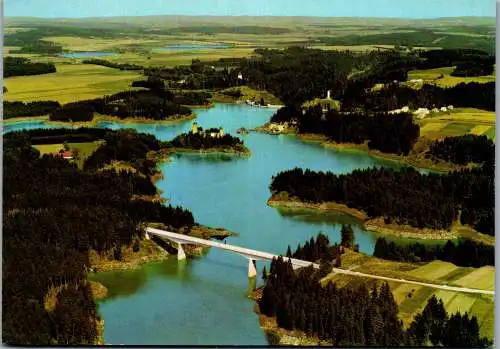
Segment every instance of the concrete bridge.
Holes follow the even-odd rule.
[[[192,244],[204,246],[210,246],[215,247],[235,253],[239,254],[248,259],[248,277],[255,277],[257,273],[256,266],[256,261],[261,260],[270,261],[274,258],[278,258],[280,256],[269,253],[218,242],[210,240],[193,237],[182,234],[175,233],[148,227],[146,230],[146,237],[148,240],[151,234],[161,238],[167,239],[177,244],[177,255],[178,261],[187,258],[182,247],[183,244]],[[290,258],[292,266],[295,269],[303,267],[307,267],[311,265],[315,268],[319,268],[319,264],[292,258]]]
[[[255,277],[257,273],[256,268],[256,260],[263,260],[270,261],[274,258],[278,259],[279,255],[273,254],[232,245],[170,232],[148,227],[146,230],[146,237],[148,240],[151,234],[161,238],[167,239],[178,244],[178,251],[177,258],[180,260],[187,258],[181,245],[186,244],[192,244],[204,246],[210,246],[233,252],[239,254],[248,259],[249,263],[248,274],[249,277]],[[383,280],[424,286],[448,291],[490,295],[494,296],[495,290],[486,290],[430,283],[387,277],[338,268],[333,268],[332,271],[336,273]],[[312,265],[315,269],[319,269],[319,264],[292,258],[283,257],[285,260],[290,259],[293,268],[296,269]]]

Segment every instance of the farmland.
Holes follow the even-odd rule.
[[[61,103],[65,103],[101,97],[106,94],[112,94],[130,88],[131,82],[141,78],[141,74],[137,72],[125,71],[96,65],[70,64],[56,64],[57,73],[33,76],[22,76],[5,79],[5,85],[9,91],[4,96],[4,100],[9,101],[26,101],[48,100],[57,101]]]
[[[477,268],[459,267],[447,262],[435,261],[426,264],[418,263],[409,263],[388,261],[347,250],[342,257],[342,268],[363,272],[370,272],[378,275],[403,278],[407,280],[424,281],[455,286],[465,286],[490,290],[494,290],[495,268],[488,266]],[[494,302],[491,296],[468,294],[435,289],[423,286],[402,283],[390,282],[389,284],[393,292],[395,299],[399,306],[400,316],[405,326],[409,325],[415,314],[422,311],[430,297],[434,295],[442,300],[448,313],[459,311],[477,316],[481,335],[493,338],[494,332]],[[354,286],[364,283],[371,288],[375,282],[380,284],[380,281],[370,280],[359,277],[342,275],[331,273],[322,282],[333,281],[340,286]]]
[[[491,112],[472,108],[457,108],[451,112],[440,113],[435,116],[429,117],[423,120],[419,121],[421,129],[420,134],[426,138],[435,139],[448,136],[458,136],[470,133],[477,135],[485,135],[495,141],[495,112]]]
[[[417,79],[422,79],[424,83],[430,83],[435,84],[441,87],[451,87],[456,85],[460,83],[467,83],[472,82],[485,83],[495,81],[496,75],[496,71],[491,75],[484,76],[470,77],[457,77],[449,75],[454,71],[455,67],[441,67],[441,68],[422,70],[413,70],[408,72],[408,80]]]

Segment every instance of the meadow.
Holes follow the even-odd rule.
[[[408,72],[408,80],[417,79],[422,79],[424,83],[429,83],[434,84],[441,87],[451,87],[456,85],[460,83],[467,83],[472,82],[485,83],[495,81],[496,77],[496,70],[492,75],[472,77],[456,77],[449,75],[454,71],[455,67],[441,67],[441,68],[422,70],[413,70]]]
[[[488,290],[494,290],[495,268],[488,266],[476,268],[459,267],[447,262],[435,261],[428,263],[411,263],[388,261],[347,250],[342,257],[342,268],[363,272],[368,272],[378,275],[401,278],[407,280],[411,280],[458,286],[470,287]],[[492,339],[494,335],[494,300],[492,296],[448,291],[422,286],[397,282],[388,282],[399,306],[399,315],[405,326],[409,325],[416,314],[422,311],[426,304],[428,299],[433,295],[442,300],[448,313],[459,311],[463,313],[467,312],[477,317],[481,335]],[[332,281],[341,287],[350,286],[357,286],[363,283],[370,288],[375,284],[381,285],[381,281],[354,276],[341,275],[332,273],[323,278],[323,282]]]
[[[74,159],[70,160],[76,163],[81,170],[85,161],[97,148],[103,144],[103,141],[94,141],[96,142],[72,143],[68,143],[69,150],[74,153],[75,151],[79,152],[79,156],[74,156]],[[40,155],[47,154],[58,153],[61,149],[65,149],[63,144],[45,144],[43,145],[34,145],[33,147],[40,151]]]
[[[458,136],[470,133],[477,135],[485,135],[495,141],[495,125],[496,117],[495,112],[486,111],[473,108],[457,108],[450,112],[438,113],[434,116],[430,116],[422,120],[418,121],[421,127],[420,132],[421,136],[431,139],[436,139],[448,136]]]
[[[121,71],[117,69],[94,65],[74,64],[70,64],[56,63],[57,73],[32,76],[21,76],[8,78],[3,81],[8,90],[3,97],[5,101],[21,101],[25,102],[29,101],[46,100],[57,101],[61,103],[65,103],[88,99],[96,98],[115,93],[130,88],[131,81],[143,79],[141,73],[136,71]]]

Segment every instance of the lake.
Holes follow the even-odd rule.
[[[172,52],[193,51],[209,49],[225,49],[231,47],[231,45],[222,43],[187,43],[183,44],[174,44],[159,48],[154,48],[152,52]]]
[[[186,154],[174,156],[171,161],[160,166],[164,177],[157,185],[171,204],[180,205],[191,210],[198,223],[216,227],[225,227],[241,235],[227,239],[228,243],[269,252],[284,254],[289,244],[293,249],[321,231],[326,233],[332,242],[339,242],[341,223],[352,223],[361,251],[372,254],[376,236],[359,228],[355,221],[346,216],[299,210],[281,210],[267,206],[265,201],[270,197],[269,186],[272,176],[280,171],[298,166],[318,170],[330,170],[337,173],[346,173],[355,169],[382,166],[396,167],[395,163],[378,160],[362,153],[352,153],[326,149],[316,143],[301,141],[291,135],[274,135],[251,133],[247,135],[238,135],[252,152],[252,156],[243,158],[227,155],[202,155]],[[145,345],[267,345],[268,341],[253,310],[254,302],[248,299],[249,281],[247,275],[248,261],[241,256],[212,248],[205,256],[178,262],[175,255],[165,261],[147,264],[134,271],[116,271],[94,274],[90,278],[102,282],[109,290],[109,298],[99,302],[99,311],[105,322],[104,340],[108,344]],[[195,109],[198,114],[197,122],[204,128],[223,126],[226,132],[235,135],[238,127],[253,128],[266,122],[275,110],[232,104],[217,104],[213,109]],[[98,126],[112,128],[133,127],[139,131],[153,134],[161,140],[167,140],[190,129],[192,120],[170,125],[124,124],[102,121]],[[10,125],[10,130],[32,127],[38,123],[16,124]],[[257,261],[259,285],[263,263]]]

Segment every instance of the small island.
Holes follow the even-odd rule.
[[[169,152],[189,152],[212,153],[226,153],[246,156],[250,155],[250,150],[245,147],[242,140],[225,133],[224,128],[210,128],[205,130],[199,126],[197,122],[193,122],[190,132],[179,135],[172,140],[164,144],[164,148]]]

